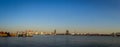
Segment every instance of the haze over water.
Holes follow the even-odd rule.
[[[57,31],[58,32],[63,32],[67,29],[71,31],[69,32],[78,32],[87,33],[85,32],[94,33],[104,33],[119,32],[120,30],[120,13],[120,1],[118,0],[0,0],[0,30],[13,32],[14,31],[23,31],[28,30],[41,31],[50,32],[54,30],[55,28]]]

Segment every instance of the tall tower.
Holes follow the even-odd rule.
[[[56,29],[55,29],[53,34],[56,35]]]
[[[70,35],[69,30],[66,30],[65,36],[66,35]]]

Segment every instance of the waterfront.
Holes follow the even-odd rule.
[[[77,36],[63,35],[55,35],[57,36],[51,35],[36,35],[38,36],[30,37],[0,37],[0,47],[120,47],[120,37],[116,37],[106,36]]]

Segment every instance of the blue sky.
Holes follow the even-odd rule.
[[[22,31],[30,29],[32,30],[41,31],[52,31],[57,28],[58,32],[63,32],[67,29],[71,31],[72,32],[76,31],[77,32],[95,32],[104,33],[115,32],[119,32],[120,30],[120,13],[119,15],[120,9],[120,1],[118,0],[0,0],[0,30],[11,31],[18,31],[16,30]]]

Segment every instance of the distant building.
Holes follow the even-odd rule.
[[[36,31],[34,34],[37,35],[40,33]]]
[[[70,35],[69,30],[66,30],[65,36],[66,35]]]
[[[56,28],[53,33],[55,36],[56,34]]]
[[[117,31],[116,36],[120,36],[120,32],[118,32]]]
[[[44,32],[40,32],[40,35],[44,35]]]

